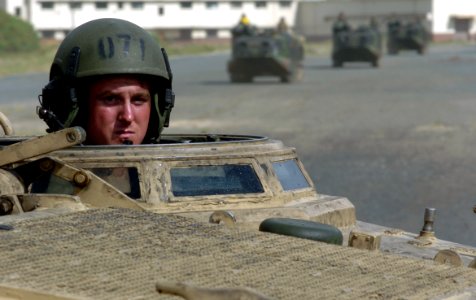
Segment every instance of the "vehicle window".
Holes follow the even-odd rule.
[[[263,193],[264,191],[260,181],[251,165],[216,165],[214,166],[197,166],[172,168],[170,173],[172,184],[172,192],[174,196],[192,196],[215,195],[235,194],[258,193]]]
[[[70,182],[66,180],[51,174],[45,174],[37,178],[32,182],[30,191],[33,193],[61,194],[74,195],[74,191],[75,189],[74,185]]]
[[[289,159],[291,160],[278,161],[272,163],[273,167],[284,191],[300,189],[310,187],[309,183],[306,179],[295,159]]]
[[[88,170],[92,171],[96,175],[112,185],[125,194],[130,197],[134,199],[139,199],[141,196],[140,192],[139,179],[138,172],[136,168],[132,167],[115,167],[111,168],[92,168]]]
[[[96,175],[112,185],[125,194],[133,199],[139,199],[141,196],[137,169],[133,167],[126,168],[122,167],[115,167],[113,168],[94,168],[88,169]],[[50,193],[48,194],[56,193],[74,195],[74,185],[67,181],[54,175],[46,174],[33,182],[31,190],[34,193]]]

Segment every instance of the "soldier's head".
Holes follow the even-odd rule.
[[[49,83],[43,88],[37,113],[46,123],[50,132],[73,126],[83,126],[87,133],[87,144],[136,144],[157,142],[164,127],[168,126],[170,113],[174,103],[174,95],[172,89],[172,74],[166,53],[149,33],[133,23],[118,19],[107,18],[90,21],[76,28],[67,35],[59,47],[50,70]]]

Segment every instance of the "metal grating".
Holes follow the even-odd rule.
[[[423,299],[460,291],[476,284],[476,270],[468,268],[437,265],[432,262],[400,257],[377,252],[372,252],[261,232],[229,230],[221,226],[204,224],[182,217],[119,209],[101,209],[15,223],[12,231],[0,231],[0,286],[23,288],[52,294],[95,299],[182,299],[177,296],[159,295],[155,290],[155,283],[160,280],[183,282],[198,287],[221,288],[249,287],[275,299],[354,299],[358,298],[385,299]]]

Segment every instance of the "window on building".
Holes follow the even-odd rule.
[[[54,7],[54,3],[52,2],[41,2],[41,8],[44,10],[52,10]]]
[[[76,10],[81,9],[82,5],[82,3],[80,2],[70,2],[69,5],[72,10]]]
[[[279,4],[280,7],[285,8],[291,7],[291,1],[280,1]]]
[[[132,9],[143,9],[144,5],[144,3],[142,2],[132,2],[131,5]]]
[[[163,7],[159,7],[158,9],[158,13],[159,15],[163,15],[164,13],[164,8]]]
[[[242,2],[240,1],[233,1],[230,3],[232,9],[233,8],[241,8],[242,6]]]
[[[95,5],[96,9],[107,9],[108,5],[108,3],[103,1],[99,2],[95,2]]]
[[[21,17],[21,8],[20,7],[16,7],[15,10],[15,16],[20,17]]]
[[[185,2],[180,2],[180,7],[184,9],[191,9],[192,7],[192,2],[188,1],[183,1]]]
[[[217,9],[218,7],[218,2],[212,1],[207,1],[209,2],[205,2],[206,8],[209,9]]]
[[[117,3],[118,9],[123,9],[124,3],[123,2],[119,2]]]
[[[267,4],[265,1],[256,1],[255,3],[255,7],[258,8],[266,8]]]
[[[43,30],[45,31],[41,31],[41,35],[43,38],[50,39],[55,37],[55,32],[51,30]]]
[[[217,38],[218,36],[218,30],[214,29],[208,29],[207,31],[206,29],[206,34],[207,38]]]

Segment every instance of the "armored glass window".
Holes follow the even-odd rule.
[[[134,199],[139,199],[141,196],[139,182],[138,172],[136,168],[132,167],[124,168],[126,167],[115,167],[111,168],[91,168],[90,170],[96,175],[112,185],[119,190],[128,196]]]
[[[274,170],[281,184],[282,188],[286,191],[299,189],[311,187],[309,183],[306,179],[295,159],[290,160],[278,161],[272,163]]]
[[[192,166],[172,168],[170,173],[172,185],[172,192],[174,196],[193,196],[216,195],[237,194],[260,193],[264,192],[263,188],[259,179],[251,165],[237,165]]]
[[[88,169],[96,175],[104,180],[128,196],[134,199],[138,199],[141,197],[138,172],[136,168],[132,167],[127,168],[123,167],[116,167],[112,168],[94,168]],[[75,187],[71,182],[51,174],[46,174],[43,176],[38,178],[32,183],[31,192],[36,193],[63,194],[74,195]]]

